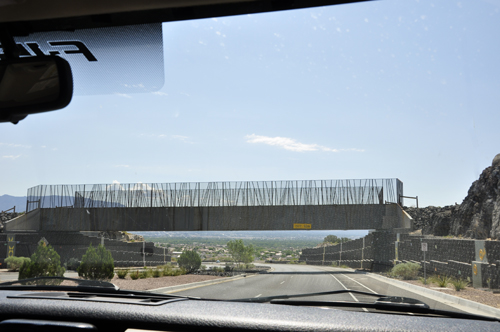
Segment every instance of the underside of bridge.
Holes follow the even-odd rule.
[[[295,229],[330,230],[376,229],[380,230],[411,229],[411,221],[401,208],[402,182],[397,179],[377,179],[373,180],[336,180],[199,183],[169,184],[86,185],[64,186],[38,186],[28,190],[27,214],[6,223],[6,231],[32,230],[39,231],[213,231],[246,230],[291,230]]]

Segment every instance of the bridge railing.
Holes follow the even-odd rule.
[[[364,180],[315,180],[293,181],[256,181],[234,182],[182,183],[158,184],[160,183],[112,184],[77,185],[41,185],[28,189],[28,212],[38,208],[73,207],[77,208],[144,207],[182,207],[259,206],[311,205],[382,204],[389,202],[398,202],[398,197],[403,196],[402,183],[399,179],[366,179]]]

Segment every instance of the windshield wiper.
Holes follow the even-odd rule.
[[[307,293],[296,294],[288,295],[281,295],[264,297],[254,298],[248,298],[229,300],[236,302],[255,302],[259,303],[270,302],[274,300],[296,298],[313,296],[330,295],[336,294],[351,293],[365,295],[372,296],[380,298],[388,296],[379,294],[353,290],[346,290],[339,290],[323,292]]]
[[[251,302],[267,302],[275,304],[301,306],[332,307],[369,308],[383,311],[402,312],[416,314],[443,316],[452,318],[471,319],[478,320],[495,321],[500,322],[500,319],[493,317],[472,314],[464,312],[448,311],[447,310],[433,309],[423,302],[412,298],[403,297],[389,296],[352,290],[340,290],[327,292],[300,294],[272,296],[260,298],[253,298],[234,300],[232,301]],[[285,299],[313,296],[337,294],[350,293],[380,297],[372,303],[366,302],[336,301],[293,300],[287,300]]]

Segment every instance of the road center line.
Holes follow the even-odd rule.
[[[340,280],[334,276],[335,275],[329,274],[342,286],[345,290],[349,289],[341,282],[340,281]],[[359,300],[351,293],[348,294],[357,302],[359,302]],[[369,311],[365,308],[361,308],[365,311],[367,312]]]
[[[261,296],[263,294],[258,294],[258,295],[254,297],[257,298]]]
[[[366,289],[375,294],[377,294],[377,292],[376,292],[354,279],[349,277],[349,276],[342,274],[341,275],[355,282]]]
[[[279,284],[282,284],[286,281],[283,281]]]

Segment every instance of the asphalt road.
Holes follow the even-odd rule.
[[[421,301],[427,304],[432,308],[453,311],[457,311],[457,309],[415,293],[399,288],[388,283],[377,280],[366,274],[338,268],[304,265],[272,264],[272,273],[253,275],[238,280],[186,290],[176,291],[174,294],[200,297],[204,298],[231,299],[297,294],[305,293],[322,292],[333,290],[349,289],[392,296],[410,297]],[[378,297],[348,293],[343,294],[316,296],[312,297],[294,298],[298,300],[339,301],[373,302]],[[363,310],[370,311],[364,307]],[[351,310],[361,310],[357,308]]]

